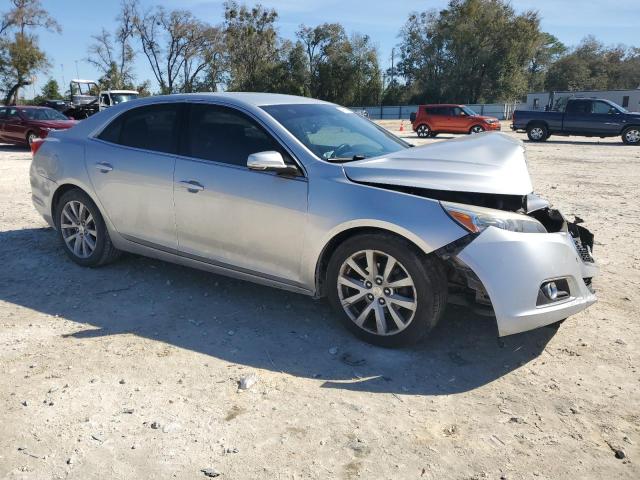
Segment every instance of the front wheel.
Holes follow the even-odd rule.
[[[32,144],[38,137],[35,133],[30,131],[27,135],[26,139],[29,146],[33,145]]]
[[[416,132],[419,138],[426,138],[430,136],[431,131],[428,125],[422,124],[417,127]]]
[[[535,142],[539,142],[546,141],[549,135],[546,126],[539,124],[535,124],[527,127],[526,131],[528,136],[529,140]]]
[[[328,295],[331,304],[338,313],[343,324],[356,335],[367,342],[384,347],[392,347],[414,343],[423,339],[439,320],[446,304],[447,284],[445,275],[435,260],[425,256],[412,245],[400,238],[387,234],[367,234],[350,238],[337,248],[329,263],[327,274]]]
[[[103,265],[116,259],[121,254],[113,245],[101,213],[95,204],[87,194],[75,188],[63,194],[56,206],[55,218],[59,236],[66,253],[74,262],[87,267],[95,267]]]
[[[623,132],[622,137],[623,142],[628,145],[640,145],[640,127],[629,127]]]
[[[471,134],[475,134],[484,132],[486,130],[480,125],[476,125],[471,128],[469,133]]]

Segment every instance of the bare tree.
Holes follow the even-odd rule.
[[[133,62],[135,58],[135,51],[131,44],[135,33],[135,25],[134,25],[136,6],[135,2],[123,0],[120,14],[117,18],[118,26],[114,35],[103,28],[100,34],[92,36],[94,42],[88,48],[88,55],[86,61],[98,69],[102,74],[101,82],[105,87],[120,89],[133,87],[134,76],[133,71]]]
[[[136,33],[140,41],[143,52],[147,59],[162,93],[172,93],[178,91],[192,91],[200,84],[204,73],[219,72],[222,56],[222,37],[219,29],[195,18],[191,12],[184,10],[174,10],[168,11],[162,7],[157,7],[142,14],[137,13],[137,4],[134,0],[134,22]]]

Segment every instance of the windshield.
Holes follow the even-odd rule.
[[[462,106],[461,108],[467,115],[472,116],[476,116],[478,115],[475,111],[470,108],[466,106]]]
[[[346,161],[357,160],[392,153],[411,146],[407,143],[392,135],[368,120],[346,108],[328,104],[294,104],[267,106],[261,107],[280,123],[317,156],[328,161]]]
[[[41,109],[21,109],[20,112],[22,116],[30,120],[42,121],[61,120],[68,120],[68,118],[56,110],[49,108],[43,108]]]
[[[138,94],[113,94],[112,92],[111,96],[113,104],[114,105],[125,102],[137,99],[138,98]]]

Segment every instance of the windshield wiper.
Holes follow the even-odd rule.
[[[326,159],[330,162],[347,162],[361,160],[365,159],[367,157],[364,155],[355,155],[351,157],[337,157]]]

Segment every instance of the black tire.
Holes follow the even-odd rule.
[[[379,234],[364,234],[349,238],[336,249],[328,264],[326,281],[329,301],[346,328],[366,342],[383,347],[394,347],[416,343],[424,339],[431,330],[436,326],[444,311],[447,299],[447,281],[443,265],[436,259],[425,255],[409,242],[395,235],[381,233]],[[398,332],[379,335],[357,325],[347,314],[341,304],[338,288],[338,279],[343,264],[354,255],[364,250],[373,250],[393,257],[409,274],[414,284],[417,303],[414,314],[404,329]],[[392,325],[389,314],[387,310],[387,321]]]
[[[474,134],[481,133],[485,131],[485,128],[481,125],[473,125],[469,131],[469,134]]]
[[[549,137],[548,129],[547,129],[546,125],[538,123],[534,123],[527,126],[526,130],[529,140],[533,142],[542,142],[546,141]]]
[[[98,267],[107,264],[116,260],[122,253],[113,246],[103,218],[98,208],[89,196],[84,192],[79,189],[73,189],[63,194],[55,206],[54,219],[58,233],[59,238],[66,253],[75,263],[87,267]],[[63,234],[62,221],[63,209],[70,202],[80,202],[89,212],[93,218],[96,234],[95,247],[89,256],[83,258],[75,254],[72,248],[65,240]]]
[[[622,140],[624,144],[629,145],[640,145],[640,127],[636,126],[632,126],[625,129],[622,134]]]
[[[425,124],[421,124],[416,128],[416,132],[419,138],[428,138],[430,134],[431,131],[429,126]]]

